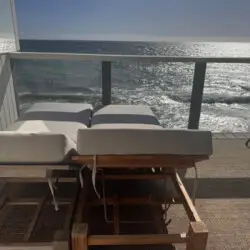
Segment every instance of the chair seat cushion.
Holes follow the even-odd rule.
[[[81,128],[78,132],[77,149],[79,154],[84,155],[172,155],[207,156],[212,154],[212,135],[210,131],[191,130],[154,129],[116,128],[112,128],[91,128],[83,130]]]
[[[91,128],[107,128],[111,127],[124,128],[146,128],[144,129],[153,128],[162,128],[158,120],[154,114],[149,106],[143,105],[108,105],[95,112],[92,118],[91,123]]]

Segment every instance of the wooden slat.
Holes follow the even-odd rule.
[[[119,202],[117,197],[115,197],[114,200],[114,204],[113,208],[114,214],[114,232],[115,234],[119,234],[120,232],[120,224],[119,219],[120,221],[119,210]]]
[[[80,193],[75,215],[75,222],[78,223],[84,222],[86,219],[87,218],[83,218],[83,214],[86,208],[87,199],[88,195],[88,191],[91,184],[91,172],[87,169],[85,169],[84,173],[83,171],[83,176],[84,184],[83,188],[82,188]]]
[[[5,182],[1,181],[0,186],[0,196],[3,195],[7,188],[7,182]]]
[[[11,168],[15,170],[16,172],[20,167],[24,170],[22,171],[30,171],[35,168],[41,168],[48,171],[51,170],[69,170],[69,164],[61,165],[63,164],[55,164],[51,163],[53,164],[36,164],[32,165],[32,164],[27,165],[23,164],[11,164]],[[6,169],[10,168],[10,164],[1,164],[0,167],[0,169]]]
[[[13,198],[7,202],[7,205],[36,205],[40,203],[41,199],[39,198]],[[72,203],[70,202],[72,201],[68,198],[60,198],[60,201],[59,199],[58,204],[65,205]]]
[[[0,177],[4,180],[9,183],[24,183],[22,182],[27,183],[31,182],[34,183],[47,183],[47,179],[45,178],[37,178],[19,177],[21,178],[15,177]],[[73,183],[77,180],[74,178],[60,178],[60,182],[67,183]],[[56,180],[56,178],[52,178],[52,180]],[[0,174],[1,172],[1,166],[0,168]]]
[[[103,177],[99,175],[97,175],[97,178],[104,178],[106,180],[153,180],[164,179],[166,178],[166,174],[132,174],[105,174]]]
[[[53,247],[51,243],[32,243],[30,242],[25,244],[23,243],[16,243],[0,244],[0,249],[3,250],[53,250]]]
[[[206,248],[208,237],[208,231],[204,223],[202,222],[191,222],[189,226],[188,238],[187,247],[186,249],[189,250],[205,250]]]
[[[164,201],[156,200],[151,200],[147,198],[135,197],[137,198],[127,197],[122,197],[120,198],[119,199],[119,205],[141,205],[146,204],[144,205],[158,206],[164,204],[165,204],[165,199]],[[182,204],[182,200],[178,198],[173,198],[175,199],[168,199],[166,200],[167,204]],[[95,200],[90,202],[89,204],[92,206],[102,206],[103,204],[103,199],[97,199]],[[114,205],[115,202],[113,198],[106,198],[106,204],[109,205]]]
[[[0,212],[1,210],[8,201],[7,185],[7,184],[8,183],[4,182],[1,187],[0,192]]]
[[[42,198],[41,199],[36,209],[33,217],[31,222],[25,235],[23,239],[24,243],[25,242],[29,241],[31,235],[35,227],[36,223],[38,220],[40,214],[46,201],[47,197],[47,195]]]
[[[70,204],[65,220],[64,225],[64,232],[69,232],[71,229],[73,217],[73,214],[76,209],[76,207],[78,199],[80,188],[79,182],[77,182],[75,191],[74,196],[74,198]]]
[[[1,194],[0,201],[0,212],[1,210],[4,206],[6,203],[8,199],[8,196],[5,192],[2,196]]]
[[[88,248],[88,225],[84,223],[80,224],[75,224],[73,225],[72,234],[72,239],[71,237],[72,243],[72,250],[87,250]]]
[[[58,165],[60,164],[54,165],[40,165],[42,164],[36,165],[11,165],[1,164],[0,167],[0,174],[1,178],[4,178],[4,180],[9,180],[13,179],[17,180],[14,182],[20,182],[24,180],[32,180],[35,182],[36,179],[46,178],[47,176],[48,171],[57,170],[67,170],[69,169],[69,165]]]
[[[152,224],[149,226],[153,226],[151,225],[155,223],[155,222],[151,220],[152,221],[146,220],[120,220],[119,223],[122,224]]]
[[[204,160],[208,159],[208,156],[185,156],[163,155],[105,155],[101,156],[96,156],[96,163],[98,167],[107,168],[120,168],[124,167],[129,168],[153,168],[151,167],[157,168],[161,167],[172,168],[170,167],[179,168],[184,168],[193,167],[195,163]],[[93,161],[94,157],[92,156],[72,156],[72,161],[77,164],[82,164],[93,165]]]
[[[5,205],[12,206],[21,206],[19,205],[24,206],[34,206],[39,205],[40,201],[41,200],[35,201],[36,200],[32,201],[11,201],[7,202],[7,204]]]
[[[189,196],[178,174],[176,173],[171,176],[172,179],[175,187],[177,191],[182,199],[183,205],[188,216],[191,222],[200,222],[201,220],[194,206],[192,201]]]
[[[129,245],[162,245],[176,243],[183,243],[187,242],[187,239],[186,234],[164,234],[152,235],[148,234],[146,235],[90,235],[88,238],[88,245],[91,246],[98,246]]]

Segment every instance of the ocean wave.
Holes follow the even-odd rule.
[[[250,92],[250,86],[245,86],[239,85],[240,88],[245,91]]]
[[[250,96],[203,96],[203,98],[202,103],[209,104],[221,103],[222,104],[249,104],[250,102]],[[188,103],[191,101],[191,97],[190,94],[184,95],[174,95],[170,94],[169,97],[171,99],[178,102],[184,103]]]

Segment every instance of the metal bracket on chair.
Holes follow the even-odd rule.
[[[107,210],[106,196],[105,189],[105,183],[104,176],[104,172],[102,169],[101,173],[102,171],[102,192],[103,198],[102,196],[103,200],[104,212],[104,216],[106,223],[113,223],[113,221],[108,219]]]
[[[79,179],[81,187],[82,189],[84,186],[84,179],[82,175],[82,173],[85,168],[86,167],[88,166],[84,165],[80,167],[82,168],[79,169]]]

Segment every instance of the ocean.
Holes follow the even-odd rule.
[[[194,63],[135,63],[113,62],[112,67],[112,103],[118,104],[147,104],[153,109],[163,126],[167,128],[186,128],[187,126],[194,68]],[[56,101],[89,102],[96,106],[100,104],[101,96],[101,67],[100,63],[72,61],[49,61],[27,60],[14,60],[13,62],[16,78],[16,84],[22,110],[24,110],[36,101]],[[200,129],[207,129],[217,132],[242,132],[249,131],[250,121],[250,64],[208,64],[204,92],[200,125]],[[250,44],[242,43],[167,43],[145,42],[118,42],[64,41],[29,40],[20,40],[21,51],[54,52],[89,53],[147,55],[182,56],[214,56],[219,57],[223,56],[243,57],[250,56]]]

